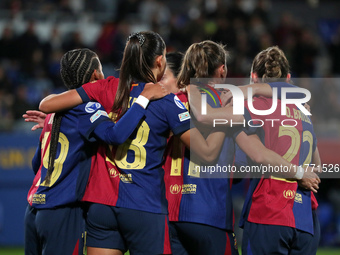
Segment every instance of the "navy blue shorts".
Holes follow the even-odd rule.
[[[191,254],[200,255],[226,255],[238,255],[238,251],[236,239],[235,234],[212,226],[197,223],[185,222],[170,222],[170,235],[171,247],[173,254],[180,255],[187,255]]]
[[[36,209],[28,205],[26,209],[25,218],[25,255],[49,255],[53,254],[74,255],[80,255],[85,254],[84,244],[85,228],[84,209],[80,206],[65,207],[54,209]]]
[[[246,221],[244,227],[242,249],[242,254],[247,255],[264,255],[268,254],[287,255],[312,255],[316,254],[320,236],[320,228],[318,219],[316,214],[313,210],[314,235],[291,227],[272,225],[257,224]]]
[[[131,255],[143,255],[171,254],[168,224],[168,215],[151,213],[137,210],[116,207],[99,204],[90,204],[88,212],[86,224],[87,234],[87,246],[92,247],[112,249],[118,249],[124,252],[129,251]]]

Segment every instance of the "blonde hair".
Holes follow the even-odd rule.
[[[286,78],[290,71],[290,67],[287,59],[285,55],[281,49],[277,46],[273,46],[266,49],[258,53],[254,59],[252,66],[252,72],[257,74],[259,78],[262,78],[262,82],[266,82],[268,80],[273,80],[281,78]]]
[[[183,59],[182,66],[180,72],[178,76],[178,87],[182,88],[190,84],[190,78],[209,78],[213,77],[218,67],[226,64],[227,53],[224,46],[209,40],[204,41],[199,43],[195,43],[190,46],[186,52]]]

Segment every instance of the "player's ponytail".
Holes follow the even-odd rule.
[[[85,49],[77,49],[69,51],[64,54],[60,62],[60,71],[61,77],[65,86],[69,89],[77,88],[86,83],[90,81],[93,72],[99,68],[99,61],[98,57],[96,53],[88,49],[84,48]],[[54,169],[54,165],[57,153],[58,144],[60,128],[61,122],[64,115],[63,113],[57,113],[54,115],[52,127],[50,146],[48,166],[47,172],[44,180],[46,186],[50,186],[51,176]]]
[[[186,86],[190,84],[190,78],[212,78],[216,73],[216,69],[222,65],[226,64],[227,53],[223,45],[214,42],[209,40],[201,42],[192,44],[188,49],[184,57],[182,67],[180,72],[178,76],[178,87],[181,88]]]
[[[146,31],[144,32],[134,33],[129,36],[124,51],[121,68],[120,67],[119,83],[112,111],[114,113],[114,118],[120,119],[125,113],[128,108],[130,90],[133,82],[152,82],[156,83],[157,81],[152,71],[157,57],[163,55],[165,47],[165,43],[159,34],[151,31]]]
[[[262,78],[262,82],[270,81],[274,81],[281,78],[287,78],[287,76],[290,71],[289,63],[285,55],[281,49],[277,46],[273,46],[266,49],[257,54],[253,61],[252,68],[252,72],[257,74],[258,78]]]

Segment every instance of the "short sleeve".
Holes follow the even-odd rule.
[[[103,90],[102,84],[103,82],[101,79],[100,81],[90,82],[83,85],[79,88],[77,90],[78,93],[82,99],[85,104],[85,102],[94,101],[101,101],[97,98],[103,93],[102,89]]]
[[[88,102],[88,103],[80,105],[75,108],[74,109],[76,117],[77,115],[78,121],[78,129],[81,135],[85,137],[88,141],[93,142],[97,139],[90,135],[96,127],[101,123],[104,121],[111,121],[109,118],[107,113],[101,105],[97,102]]]
[[[170,94],[172,95],[167,96],[167,98],[166,105],[163,105],[167,120],[174,135],[177,135],[186,131],[190,129],[191,128],[190,124],[191,120],[191,117],[188,111],[184,105],[176,95]]]

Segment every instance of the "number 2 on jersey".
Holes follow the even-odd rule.
[[[293,160],[299,151],[301,144],[301,137],[299,132],[295,127],[281,126],[280,125],[279,132],[279,137],[283,136],[287,136],[291,137],[291,144],[289,148],[285,154],[284,153],[283,158],[290,162]],[[313,140],[313,136],[311,132],[307,130],[306,130],[302,132],[302,141],[304,142],[308,142],[309,146],[309,150],[306,158],[304,161],[303,165],[308,165],[311,163],[312,157]]]

